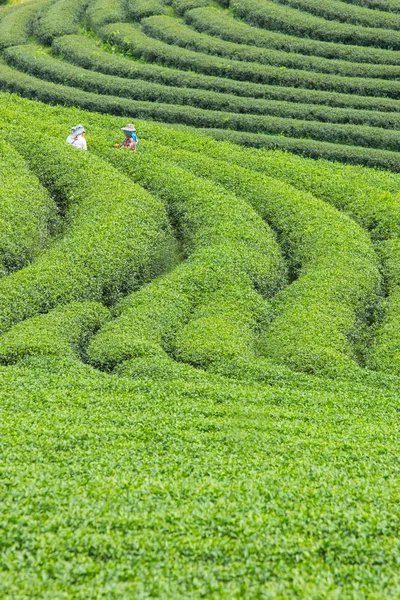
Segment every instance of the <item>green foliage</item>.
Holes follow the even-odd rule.
[[[47,192],[40,184],[37,178],[28,168],[21,156],[9,145],[2,141],[0,145],[0,178],[1,182],[0,193],[0,274],[4,275],[21,268],[36,258],[47,246],[49,242],[57,221],[57,208]]]
[[[16,144],[40,180],[56,198],[65,213],[64,236],[58,240],[31,265],[0,280],[0,294],[3,300],[0,310],[0,330],[4,331],[15,323],[55,307],[76,300],[102,301],[108,304],[115,302],[120,296],[135,288],[140,282],[154,275],[154,264],[159,261],[159,256],[165,254],[169,236],[164,208],[159,202],[98,158],[46,137],[20,134],[12,130],[9,139]]]
[[[386,7],[383,11],[375,9],[373,10],[359,6],[333,0],[278,0],[279,3],[323,18],[329,20],[339,21],[372,28],[380,28],[398,30],[400,29],[400,16],[393,13],[388,13]]]
[[[123,0],[93,0],[89,5],[86,12],[86,15],[89,27],[96,29],[105,25],[123,20],[125,16],[124,4]]]
[[[134,113],[141,118],[153,118],[157,120],[182,123],[200,127],[217,127],[249,132],[261,132],[324,140],[327,135],[327,124],[311,121],[245,114],[220,112],[158,103],[120,99],[113,96],[105,96],[44,82],[0,64],[0,89],[22,93],[26,96],[53,103],[57,102],[67,105],[79,105],[87,109],[116,114]],[[331,141],[343,144],[355,144],[368,147],[397,149],[400,141],[400,133],[374,127],[329,123],[329,134]]]
[[[140,20],[143,18],[153,15],[163,14],[165,10],[163,3],[158,0],[126,0],[125,4],[125,8],[126,14],[128,20]]]
[[[109,311],[99,303],[93,302],[73,302],[58,307],[46,314],[37,316],[17,324],[7,332],[0,336],[0,364],[6,365],[13,364],[32,356],[54,356],[66,359],[75,359],[83,357],[89,338],[109,319]]]
[[[235,15],[247,21],[252,24],[262,28],[276,30],[293,35],[310,37],[316,39],[363,46],[373,46],[397,51],[400,47],[400,32],[379,28],[367,28],[323,19],[286,6],[281,6],[272,0],[231,0],[230,5]]]
[[[32,23],[39,10],[49,4],[49,0],[34,0],[16,6],[7,11],[0,20],[0,49],[19,44],[23,44],[27,42]]]
[[[381,310],[381,317],[377,324],[373,344],[369,352],[367,365],[371,368],[381,371],[398,375],[400,374],[400,328],[399,324],[400,308],[400,236],[381,243],[379,247],[383,262],[384,270],[384,274],[387,281],[387,288],[388,294],[383,303]]]
[[[347,60],[342,61],[315,57],[310,57],[299,54],[270,49],[258,48],[253,45],[248,45],[221,40],[218,38],[194,31],[186,25],[169,16],[163,15],[142,20],[142,27],[144,32],[153,37],[169,44],[208,54],[225,57],[236,60],[280,67],[340,75],[351,77],[398,79],[400,75],[400,66],[351,63]]]
[[[53,50],[67,61],[82,67],[110,75],[134,79],[137,86],[137,78],[166,85],[177,87],[198,88],[228,94],[233,94],[239,97],[248,96],[255,99],[266,99],[288,101],[295,103],[306,103],[389,112],[398,112],[398,102],[390,98],[371,97],[320,91],[259,84],[200,74],[131,60],[124,57],[106,52],[97,45],[95,41],[87,37],[79,36],[65,36],[54,41]]]
[[[123,51],[137,58],[141,58],[148,62],[158,62],[162,64],[185,70],[194,70],[198,72],[216,76],[267,84],[286,85],[294,87],[336,91],[343,93],[355,93],[359,95],[388,96],[394,98],[400,97],[400,82],[394,81],[378,80],[308,72],[303,70],[288,69],[222,58],[173,46],[147,36],[128,23],[115,23],[102,28],[99,32],[104,40],[114,44]]]
[[[195,8],[208,6],[209,3],[208,0],[169,0],[165,3],[171,5],[174,10],[178,15],[182,15],[186,13],[186,12]]]
[[[229,41],[301,54],[362,63],[367,63],[396,65],[400,64],[399,52],[377,48],[366,47],[315,40],[307,37],[301,38],[252,26],[236,19],[230,14],[211,7],[203,7],[185,13],[185,21],[197,30]]]
[[[24,45],[10,48],[3,53],[7,63],[25,72],[43,79],[93,92],[138,100],[162,102],[177,105],[188,105],[211,110],[270,115],[323,122],[361,124],[378,127],[389,127],[400,130],[400,115],[348,109],[337,109],[309,104],[301,104],[244,98],[238,98],[234,95],[222,94],[205,91],[195,91],[184,88],[170,87],[150,82],[133,81],[118,77],[92,72],[58,60],[41,51],[37,46]],[[257,128],[262,129],[261,122]]]
[[[197,174],[217,182],[238,195],[251,204],[259,214],[279,232],[279,240],[285,252],[294,281],[277,293],[273,300],[275,318],[262,337],[262,352],[273,360],[287,364],[294,369],[314,372],[335,366],[339,368],[348,368],[350,364],[348,357],[354,358],[355,352],[351,345],[356,347],[371,310],[377,304],[380,281],[377,258],[366,233],[347,217],[309,194],[300,192],[291,186],[246,169],[169,148],[164,150],[169,159]]]
[[[109,370],[122,361],[142,357],[163,356],[167,351],[182,361],[205,367],[211,363],[225,358],[250,357],[255,353],[255,331],[265,326],[269,318],[267,305],[259,293],[270,297],[284,281],[283,263],[274,237],[261,220],[245,203],[217,186],[192,176],[177,166],[171,166],[165,160],[165,152],[132,156],[123,152],[111,152],[98,141],[95,146],[113,163],[165,202],[181,241],[183,255],[189,259],[169,274],[153,282],[124,300],[118,309],[118,318],[109,323],[95,338],[89,348],[89,357],[95,365]],[[213,331],[213,336],[200,334],[204,330]]]
[[[39,13],[33,25],[33,31],[44,44],[51,44],[55,38],[64,35],[77,33],[79,29],[79,23],[87,4],[87,0],[56,0]]]

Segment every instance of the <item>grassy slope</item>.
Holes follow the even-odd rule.
[[[162,372],[149,379],[150,368],[136,379],[106,375],[71,359],[29,357],[17,365],[0,368],[0,446],[2,454],[0,485],[0,598],[102,599],[141,598],[177,599],[302,598],[397,598],[400,591],[398,579],[398,486],[397,431],[399,384],[396,378],[345,382],[300,375],[278,367],[261,372],[263,383],[256,383],[250,373],[235,381],[198,371],[199,381],[163,379]],[[42,131],[58,136],[80,116],[92,132],[118,132],[120,119],[57,107],[45,107],[25,100],[2,96],[0,115],[5,123],[18,113],[20,122],[43,115]],[[136,124],[145,137],[161,135],[161,125]],[[356,168],[353,172],[372,176],[373,172]]]

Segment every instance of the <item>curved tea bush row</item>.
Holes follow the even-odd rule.
[[[205,128],[202,132],[218,141],[227,141],[244,146],[261,149],[284,150],[291,153],[299,154],[312,159],[326,159],[354,165],[364,165],[370,167],[377,167],[386,170],[390,169],[396,173],[400,173],[400,160],[399,153],[356,146],[348,146],[325,142],[288,137],[267,135],[244,132],[237,132],[232,130],[210,129]]]
[[[0,277],[23,267],[36,258],[48,245],[56,223],[57,207],[47,192],[40,184],[37,178],[28,168],[21,156],[9,145],[1,140],[0,148]]]
[[[73,35],[56,39],[53,44],[53,51],[58,54],[66,60],[84,68],[110,75],[133,79],[141,79],[170,86],[209,90],[244,97],[248,96],[254,98],[288,101],[298,103],[320,104],[337,107],[394,112],[400,112],[400,107],[398,101],[388,98],[370,97],[285,87],[242,82],[220,77],[209,76],[162,66],[140,62],[135,62],[130,59],[104,51],[92,39],[81,36]]]
[[[94,144],[94,148],[151,192],[161,197],[166,204],[182,243],[184,255],[189,259],[169,274],[152,282],[123,301],[118,310],[118,318],[110,323],[96,337],[89,347],[89,357],[95,365],[109,370],[122,361],[145,356],[163,356],[167,351],[182,361],[205,367],[217,360],[239,357],[248,358],[255,354],[257,329],[264,326],[269,317],[268,308],[263,296],[271,296],[284,281],[284,267],[278,246],[270,230],[246,203],[213,184],[197,178],[181,169],[165,162],[154,152],[150,157],[137,154],[133,157],[122,151],[114,152],[99,142]]]
[[[370,47],[365,47],[322,41],[306,38],[301,38],[278,32],[257,28],[234,18],[229,13],[223,12],[212,7],[203,7],[185,13],[185,21],[197,30],[229,41],[290,52],[353,62],[395,65],[400,65],[399,52]]]
[[[165,13],[165,7],[161,1],[157,0],[126,0],[125,4],[125,8],[126,18],[129,20],[140,20],[143,18],[148,17],[152,15],[157,15]]]
[[[186,12],[195,8],[207,6],[209,4],[208,0],[169,0],[165,3],[169,5],[175,10],[178,15],[184,15]]]
[[[86,13],[87,20],[89,27],[96,29],[110,23],[118,22],[124,20],[125,16],[124,0],[92,0],[87,8]]]
[[[33,25],[33,32],[44,44],[51,44],[54,38],[64,35],[77,33],[79,29],[79,23],[84,13],[88,0],[58,0],[51,4],[38,14],[38,16]]]
[[[6,12],[4,16],[0,20],[0,50],[9,46],[26,43],[28,39],[33,21],[39,10],[49,4],[50,0],[36,0],[17,5],[10,10]]]
[[[235,15],[259,27],[276,30],[293,35],[310,37],[316,39],[363,46],[374,46],[380,48],[394,50],[400,49],[400,32],[386,29],[369,28],[341,23],[337,21],[329,21],[286,6],[282,6],[271,0],[231,0],[230,6]]]
[[[386,12],[386,9],[382,10],[366,8],[356,5],[348,4],[344,1],[332,0],[273,0],[283,5],[288,6],[313,15],[321,17],[328,20],[338,21],[374,28],[380,28],[398,30],[400,29],[400,17],[396,14]]]
[[[184,88],[169,87],[149,82],[133,81],[118,77],[96,73],[69,64],[51,57],[37,46],[26,45],[9,48],[3,53],[6,62],[20,70],[46,80],[102,94],[111,95],[138,100],[161,102],[177,105],[190,105],[200,108],[213,110],[276,116],[334,123],[346,123],[367,125],[377,127],[389,127],[393,129],[400,129],[400,115],[348,109],[338,109],[309,104],[299,104],[237,97],[233,95],[221,94],[205,91],[195,91]]]
[[[92,300],[111,303],[153,275],[156,261],[167,252],[168,228],[164,206],[141,188],[99,158],[66,145],[64,140],[59,142],[50,137],[21,134],[9,129],[10,141],[16,144],[25,157],[30,167],[63,206],[66,213],[64,236],[58,240],[31,265],[0,280],[0,332],[4,331],[16,323],[39,313],[48,311],[58,305],[77,300]]]
[[[333,74],[351,77],[398,79],[400,75],[400,66],[384,65],[361,64],[316,57],[310,57],[283,51],[259,48],[241,43],[237,44],[194,31],[189,27],[174,18],[164,15],[143,19],[142,24],[143,31],[150,36],[167,43],[211,55],[226,57],[236,60],[274,66]]]
[[[400,141],[400,133],[379,128],[354,125],[329,124],[321,123],[314,121],[306,121],[246,114],[230,113],[157,103],[121,99],[114,96],[104,96],[42,81],[0,64],[0,89],[21,93],[26,96],[47,102],[59,102],[65,105],[79,105],[90,110],[115,114],[134,114],[140,118],[153,118],[161,121],[182,123],[202,127],[218,127],[246,131],[263,131],[269,133],[286,134],[290,136],[310,137],[323,140],[328,136],[331,140],[346,144],[356,143],[361,146],[397,149]]]
[[[380,284],[378,260],[367,234],[352,220],[332,207],[307,193],[299,191],[287,184],[241,167],[185,152],[164,147],[164,153],[169,159],[196,174],[218,183],[250,203],[257,212],[278,231],[281,244],[290,263],[292,274],[298,277],[291,285],[281,290],[273,299],[275,317],[269,327],[262,335],[261,350],[265,356],[299,370],[315,372],[330,367],[349,367],[358,354],[358,348],[369,311],[377,303]]]
[[[342,0],[345,2],[359,6],[391,12],[396,13],[400,13],[400,7],[397,0]]]
[[[400,177],[386,173],[351,167],[340,164],[320,160],[316,161],[279,151],[244,149],[232,144],[212,141],[202,136],[179,131],[175,132],[173,140],[166,139],[160,126],[147,124],[147,136],[164,145],[171,146],[171,150],[178,147],[187,151],[205,154],[211,159],[227,161],[246,168],[263,173],[265,175],[292,185],[299,190],[310,193],[339,209],[344,211],[364,228],[368,230],[374,240],[383,240],[400,236]]]
[[[90,338],[109,318],[109,310],[101,304],[96,302],[71,302],[71,303],[57,307],[46,314],[36,316],[19,323],[0,336],[0,364],[7,365],[13,364],[33,356],[50,356],[73,360],[81,358],[84,354],[86,346]]]
[[[394,98],[400,98],[400,82],[395,81],[377,80],[309,72],[300,70],[281,68],[238,61],[221,58],[173,46],[152,38],[137,30],[130,23],[116,23],[103,27],[99,32],[104,40],[114,44],[123,51],[137,58],[141,58],[148,62],[158,62],[168,66],[210,74],[217,76],[268,84],[336,91],[344,93],[355,93],[361,95],[388,96]]]
[[[372,347],[369,353],[367,366],[374,369],[397,375],[400,375],[400,265],[400,238],[396,238],[383,243],[380,248],[384,266],[384,272],[387,282],[387,287],[388,295],[381,308],[382,312],[382,317],[376,328],[374,342]]]

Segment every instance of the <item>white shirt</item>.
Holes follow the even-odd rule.
[[[87,150],[87,143],[85,137],[81,134],[77,136],[75,136],[72,134],[68,136],[67,140],[66,140],[68,145],[69,144],[75,147],[83,150]]]

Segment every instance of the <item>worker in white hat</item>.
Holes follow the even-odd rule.
[[[67,139],[67,143],[75,147],[83,150],[87,150],[87,143],[85,137],[85,130],[82,124],[77,125],[71,128],[71,133]]]
[[[125,141],[121,144],[114,144],[115,148],[121,147],[132,150],[136,150],[137,142],[138,144],[138,139],[135,127],[133,124],[129,124],[121,130],[125,133]]]

